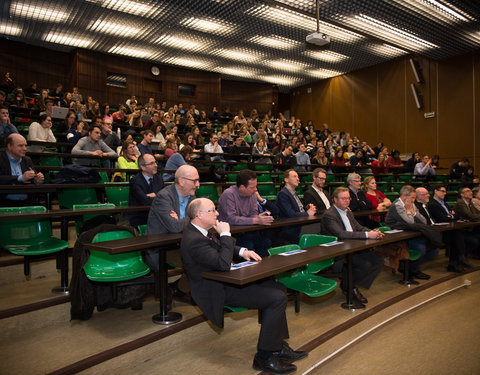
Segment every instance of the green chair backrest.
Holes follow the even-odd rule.
[[[100,171],[98,172],[101,178],[102,179],[98,182],[101,183],[105,183],[109,182],[108,176],[106,172],[104,171]]]
[[[336,182],[336,175],[334,174],[327,174],[326,177],[326,183]]]
[[[232,171],[240,171],[245,169],[249,169],[248,168],[247,164],[243,164],[243,163],[241,164],[237,164],[233,166]]]
[[[300,248],[304,249],[309,247],[316,246],[324,244],[331,242],[337,241],[337,236],[331,236],[315,234],[303,234],[300,238],[299,244]],[[307,265],[307,271],[312,274],[314,274],[325,268],[332,266],[334,262],[334,258],[331,258],[312,263]]]
[[[195,194],[197,198],[204,197],[202,198],[207,198],[211,200],[215,203],[219,202],[218,201],[219,196],[218,191],[216,185],[212,184],[203,184],[205,185],[200,185],[197,189]]]
[[[148,266],[143,262],[140,251],[138,251],[112,255],[105,252],[91,250],[89,259],[83,268],[87,277],[92,281],[108,282],[128,280],[142,276],[150,272]],[[91,243],[130,238],[135,236],[128,231],[113,231],[109,232],[97,233]]]
[[[40,160],[39,161],[39,165],[44,166],[53,166],[58,167],[62,166],[62,163],[60,157],[56,156],[42,156]]]
[[[125,185],[121,186],[114,186],[118,183],[112,182],[114,183],[109,183],[105,184],[105,190],[107,201],[116,205],[117,206],[124,206],[126,201],[128,206],[129,195],[129,191],[130,187]]]
[[[305,174],[301,175],[301,182],[306,183],[312,183],[313,181],[313,176],[310,172],[309,174]]]
[[[266,184],[264,185],[257,185],[257,190],[260,195],[261,196],[267,200],[266,196],[269,196],[270,198],[267,199],[273,199],[272,197],[275,196],[276,198],[277,192],[274,184]]]
[[[226,178],[227,178],[227,182],[236,183],[236,180],[237,174],[232,173],[228,173]]]
[[[65,208],[72,209],[75,204],[98,204],[98,199],[94,188],[87,188],[83,189],[77,188],[68,188],[66,189],[62,189],[58,191],[58,199],[60,208]]]
[[[32,245],[44,243],[51,239],[52,233],[50,220],[46,219],[41,220],[35,219],[21,219],[17,220],[5,221],[0,222],[0,243],[2,246],[9,245],[13,246],[18,245]],[[0,214],[18,214],[27,213],[46,212],[46,208],[42,206],[29,206],[27,207],[18,207],[0,208]]]
[[[139,233],[141,236],[145,234],[147,229],[147,224],[141,224],[143,225],[138,225],[138,229]]]
[[[261,175],[257,175],[257,182],[273,182],[272,176],[269,174],[259,174]]]
[[[399,174],[398,177],[398,181],[401,182],[408,183],[412,181],[412,175],[410,174]]]
[[[272,171],[272,164],[254,164],[254,170],[257,171]]]
[[[115,208],[115,204],[111,203],[106,203],[102,204],[100,203],[96,203],[94,204],[76,204],[72,206],[73,210],[81,210],[96,209],[100,209]],[[80,230],[84,223],[89,220],[101,215],[103,214],[86,214],[81,217],[81,219],[76,220],[75,223],[77,235],[80,234]]]

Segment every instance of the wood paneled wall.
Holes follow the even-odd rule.
[[[373,145],[382,140],[390,149],[396,148],[403,152],[418,152],[440,155],[440,165],[446,167],[463,157],[468,157],[480,169],[480,50],[475,52],[441,61],[433,61],[416,57],[423,71],[425,82],[417,84],[409,60],[410,56],[398,58],[388,62],[330,79],[291,89],[290,113],[304,120],[313,119],[316,128],[320,129],[323,123],[327,123],[333,131],[345,131],[357,136]],[[423,108],[417,110],[410,87],[410,83],[415,83],[417,88],[422,94]],[[424,118],[424,112],[435,112],[435,118]]]
[[[255,108],[261,114],[267,113],[269,111],[276,113],[278,106],[278,90],[277,86],[269,84],[250,82],[242,82],[230,80],[222,80],[221,88],[222,96],[222,108],[229,107],[233,114],[242,108],[247,116],[249,114],[251,109]]]

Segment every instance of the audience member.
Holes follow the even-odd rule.
[[[5,151],[0,151],[0,185],[11,185],[32,183],[39,184],[44,182],[44,177],[42,173],[33,171],[33,161],[26,155],[27,145],[25,138],[19,134],[13,133],[6,138],[6,147]],[[21,194],[13,194],[1,195],[2,201],[1,205],[11,207],[28,205],[32,203],[28,195],[19,193]]]
[[[180,167],[187,164],[186,161],[190,160],[193,150],[190,146],[185,146],[177,153],[175,153],[170,157],[168,159],[165,166],[165,170],[169,170],[176,171]],[[174,180],[175,173],[169,172],[165,172],[162,177],[164,182],[170,181]]]
[[[218,204],[219,219],[233,225],[268,225],[272,223],[274,219],[268,210],[259,214],[257,202],[259,198],[257,194],[257,177],[254,171],[246,169],[238,172],[236,180],[236,185],[230,187],[221,194]],[[248,232],[240,236],[236,236],[238,245],[243,246],[249,249],[255,249],[262,258],[268,256],[267,250],[271,247],[271,241],[260,231]],[[267,200],[262,200],[262,205],[267,208],[269,203]]]
[[[313,180],[312,185],[306,192],[305,190],[303,201],[306,206],[312,204],[315,206],[317,215],[322,215],[331,205],[331,198],[327,190],[322,189],[326,182],[326,171],[321,168],[316,168],[312,173]]]
[[[338,187],[333,193],[333,205],[326,210],[322,218],[322,234],[327,235],[336,236],[339,240],[352,239],[382,239],[384,234],[376,229],[372,230],[358,223],[349,209],[350,197],[349,189],[342,187]],[[353,296],[355,308],[365,308],[365,304],[369,302],[362,294],[358,288],[359,286],[365,289],[369,289],[375,279],[382,269],[384,263],[382,257],[369,249],[359,252],[355,252],[352,256],[352,270]],[[336,257],[333,268],[334,272],[343,272],[341,287],[344,293],[347,293],[348,287],[346,280],[345,256]]]
[[[463,158],[463,159],[457,162],[453,163],[450,169],[450,178],[459,180],[465,173],[470,165],[469,159],[467,158]]]
[[[8,108],[3,106],[4,107],[0,107],[0,141],[4,141],[10,134],[17,133],[18,135],[18,131],[16,127],[11,123],[9,115],[9,111]]]
[[[274,164],[276,165],[276,169],[280,171],[285,171],[289,169],[290,169],[296,165],[296,159],[294,154],[293,153],[293,146],[291,145],[287,145],[284,150],[276,155],[274,159]]]
[[[89,155],[103,157],[115,157],[117,156],[116,152],[106,145],[104,141],[101,138],[101,129],[98,125],[93,125],[89,131],[89,136],[81,138],[72,149],[72,154],[80,156],[83,155]],[[75,164],[87,166],[98,166],[98,159],[75,158]],[[110,163],[103,163],[103,165],[108,165],[109,167]],[[103,162],[109,162],[109,160],[103,160]]]
[[[28,141],[52,142],[56,142],[56,139],[51,129],[52,125],[52,120],[51,116],[45,114],[40,116],[39,122],[34,122],[29,126],[28,135]],[[29,151],[34,152],[38,152],[43,151],[45,147],[38,145],[29,146]]]
[[[280,218],[306,217],[315,215],[316,211],[316,208],[314,204],[310,204],[304,206],[297,194],[296,189],[299,185],[299,178],[297,172],[292,169],[287,169],[283,174],[285,186],[280,191],[277,196],[276,205],[280,212]],[[284,227],[281,234],[284,239],[290,243],[298,243],[302,226],[294,226]]]
[[[185,229],[181,244],[181,251],[185,269],[190,281],[192,295],[202,311],[213,324],[223,328],[223,311],[225,305],[258,309],[262,311],[262,325],[253,364],[254,370],[277,373],[289,373],[296,370],[296,366],[289,362],[306,357],[306,352],[293,351],[284,340],[289,337],[285,313],[287,301],[285,286],[270,280],[264,280],[241,287],[204,279],[201,274],[206,271],[226,271],[230,269],[233,259],[258,261],[262,259],[253,251],[243,249],[235,245],[235,240],[231,237],[229,224],[217,220],[218,214],[213,203],[209,199],[201,198],[192,202],[188,208],[188,213],[191,223]],[[213,227],[221,238],[211,240],[208,232]]]
[[[109,118],[96,117],[94,121],[96,122],[97,120],[100,122],[102,131],[101,137],[107,146],[114,150],[118,147],[123,145],[117,134],[114,132],[112,127],[113,121]]]
[[[431,160],[429,156],[430,155],[424,154],[421,161],[415,165],[414,172],[415,179],[418,180],[426,181],[427,180],[429,176],[435,176],[435,168],[431,166]]]
[[[138,160],[137,160],[140,172],[129,180],[129,206],[151,206],[152,203],[157,193],[165,187],[162,178],[157,173],[157,163],[154,157],[149,154],[138,156]],[[126,217],[132,226],[137,226],[147,224],[148,216],[149,212],[145,211],[126,212]]]

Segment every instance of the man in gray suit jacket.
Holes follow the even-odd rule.
[[[229,223],[217,221],[218,214],[212,201],[205,198],[198,198],[188,206],[187,213],[191,221],[184,231],[181,244],[182,259],[184,268],[189,278],[192,297],[209,320],[214,324],[222,328],[224,323],[223,314],[224,305],[235,307],[243,307],[262,310],[261,329],[253,364],[254,370],[285,374],[295,371],[297,367],[290,362],[306,357],[308,353],[300,351],[294,351],[284,340],[289,337],[285,311],[287,300],[284,286],[269,279],[262,280],[240,287],[202,278],[202,273],[208,271],[228,271],[234,259],[241,261],[247,260],[260,261],[261,257],[253,251],[236,246],[235,239],[231,236]],[[219,238],[207,232],[212,228],[218,233]]]
[[[166,187],[158,192],[152,203],[151,208],[149,212],[147,226],[147,234],[179,233],[183,231],[189,222],[189,220],[186,216],[186,207],[195,197],[195,191],[199,184],[199,174],[195,167],[189,165],[185,165],[178,168],[175,174],[175,183]],[[156,271],[159,271],[159,255],[157,250],[148,250],[146,253],[146,259],[150,268]],[[179,290],[176,282],[170,285],[174,292],[173,297],[185,302],[189,302],[188,298],[184,299],[185,293]],[[173,255],[168,252],[168,258]],[[171,259],[175,264],[175,259]]]
[[[322,234],[336,236],[339,240],[350,239],[381,239],[384,234],[377,230],[372,230],[359,224],[355,219],[352,213],[349,209],[350,197],[349,188],[339,187],[333,193],[333,205],[325,212],[322,218]],[[368,289],[382,269],[383,263],[382,257],[378,254],[369,250],[354,253],[352,259],[353,284]],[[353,287],[353,294],[357,308],[365,308],[363,304],[368,302],[366,298],[361,294],[357,287]],[[335,272],[339,272],[343,267],[345,261],[345,257],[339,257],[336,261],[333,267]],[[342,285],[342,289],[346,292],[347,285],[344,274]]]

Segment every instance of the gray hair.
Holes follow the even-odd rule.
[[[401,196],[409,196],[416,191],[415,190],[411,185],[403,185],[399,192],[400,197]]]
[[[349,173],[347,177],[347,184],[348,184],[352,181],[356,179],[361,179],[361,176],[359,174],[355,173]]]

